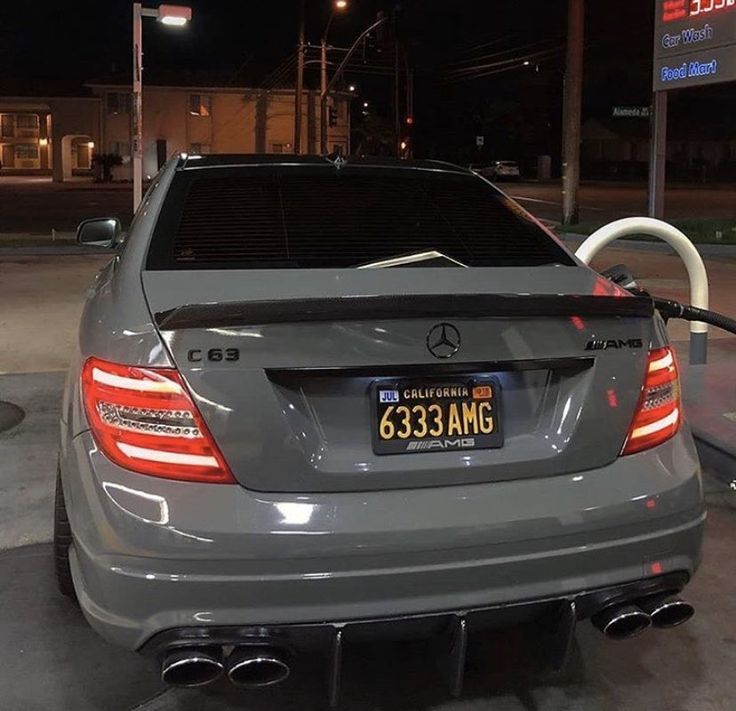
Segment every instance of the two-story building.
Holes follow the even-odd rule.
[[[123,180],[131,178],[132,91],[129,85],[111,82],[86,84],[75,96],[0,96],[0,174],[47,174],[60,181],[83,175],[93,175],[93,155],[105,153],[119,155],[123,164],[113,169],[113,178]],[[172,153],[293,153],[295,94],[291,89],[261,90],[235,86],[183,86],[150,84],[143,87],[144,175],[153,175]],[[337,94],[330,97],[328,149],[350,153],[350,99],[348,95]],[[302,98],[302,152],[315,153],[319,151],[320,120],[319,95],[314,91],[305,91]]]

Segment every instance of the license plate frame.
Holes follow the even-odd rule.
[[[371,440],[373,452],[377,455],[411,454],[496,449],[504,447],[502,389],[498,378],[492,375],[470,374],[445,377],[432,376],[424,377],[381,378],[373,381],[370,387],[371,419]],[[390,406],[395,408],[388,416],[387,433],[392,423],[396,431],[389,440],[380,435],[382,419]],[[396,410],[402,406],[410,410],[411,436],[399,437],[399,431],[406,432],[405,412]],[[428,432],[422,437],[414,436],[423,431],[421,424],[421,411],[413,411],[414,406],[424,406]],[[450,427],[451,409],[453,403],[457,409],[461,433],[457,435],[457,426]],[[431,434],[438,431],[437,410],[429,411],[430,406],[439,406],[442,412],[442,433],[438,435]],[[445,396],[444,388],[466,388],[469,393]],[[486,397],[474,397],[474,388],[490,388],[490,395]],[[488,415],[493,418],[493,432],[480,431],[482,423],[484,429],[488,428]],[[476,424],[473,423],[471,403],[475,403]],[[490,404],[490,412],[486,407],[480,408],[481,403]],[[467,415],[462,406],[463,402],[468,404]],[[435,394],[439,388],[440,395]]]

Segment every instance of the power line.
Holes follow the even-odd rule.
[[[547,50],[520,56],[516,56],[510,59],[487,63],[461,69],[452,70],[446,74],[446,81],[462,81],[485,77],[498,72],[498,70],[507,70],[537,63],[552,58],[561,54],[564,49],[564,44]]]

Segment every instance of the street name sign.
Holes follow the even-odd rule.
[[[612,112],[612,118],[642,118],[649,119],[651,115],[651,107],[647,106],[614,106]]]
[[[736,80],[736,0],[656,0],[654,63],[654,90],[659,91],[712,84]]]

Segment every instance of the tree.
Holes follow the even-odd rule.
[[[386,118],[376,115],[371,115],[364,118],[365,119],[353,128],[353,143],[356,147],[354,151],[355,155],[388,156],[394,156],[396,150],[393,123]]]

